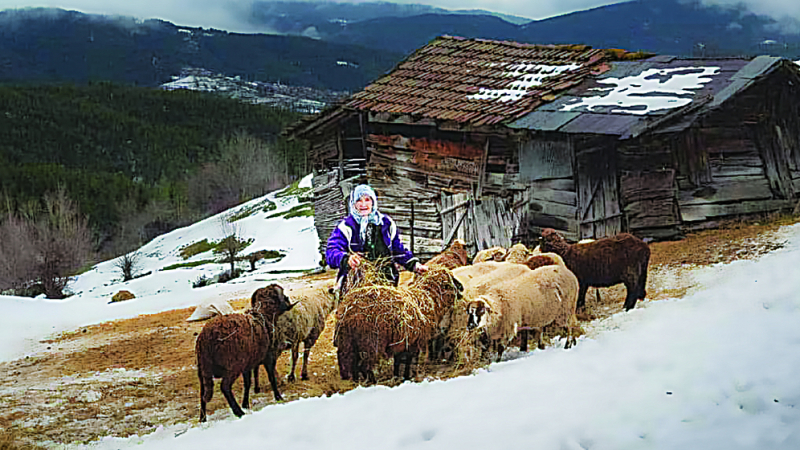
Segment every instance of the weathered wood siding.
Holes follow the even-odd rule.
[[[732,217],[783,210],[792,207],[799,191],[800,171],[797,170],[800,153],[800,123],[798,106],[790,98],[797,98],[800,92],[788,84],[774,81],[761,83],[739,94],[735,102],[705,117],[698,128],[684,132],[694,137],[687,140],[685,146],[676,151],[678,155],[694,152],[702,152],[706,158],[707,176],[696,177],[683,165],[679,164],[676,179],[679,188],[678,199],[682,221],[685,229],[707,228],[717,226],[720,220]],[[702,149],[689,148],[692,144],[702,146]]]
[[[580,229],[578,219],[578,196],[574,179],[575,168],[573,143],[569,136],[552,133],[540,133],[531,135],[519,145],[519,181],[527,188],[522,200],[525,206],[522,217],[523,229],[518,230],[519,239],[530,246],[543,228],[553,228],[572,240],[579,239]]]
[[[576,186],[578,194],[577,215],[580,228],[580,238],[599,238],[613,235],[622,231],[622,216],[620,204],[618,180],[616,146],[610,145],[606,139],[594,139],[583,144],[576,151]]]
[[[339,170],[336,168],[327,172],[314,176],[312,181],[314,189],[314,219],[315,225],[320,242],[320,252],[324,255],[327,244],[327,240],[333,230],[347,213],[347,207],[340,187]]]

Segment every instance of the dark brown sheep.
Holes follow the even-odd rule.
[[[562,257],[566,265],[578,278],[580,286],[577,307],[581,310],[585,305],[585,297],[588,287],[608,287],[621,283],[625,285],[627,292],[624,308],[629,310],[635,307],[637,301],[646,297],[646,284],[650,253],[648,245],[640,239],[628,233],[622,233],[583,244],[569,244],[555,230],[548,228],[542,231],[540,242],[541,252],[555,252]]]
[[[338,363],[342,379],[357,381],[362,376],[369,382],[376,382],[373,369],[380,357],[395,358],[395,376],[399,376],[399,366],[403,361],[406,365],[404,378],[410,378],[412,364],[434,335],[438,332],[443,320],[452,311],[455,300],[460,297],[463,287],[450,270],[440,266],[433,266],[426,273],[418,277],[406,288],[395,288],[391,286],[366,286],[351,290],[343,300],[337,314]]]
[[[271,355],[269,351],[272,329],[277,318],[292,307],[279,285],[273,284],[255,291],[252,297],[253,307],[244,314],[233,314],[216,316],[202,328],[196,341],[196,353],[197,371],[200,384],[200,422],[206,422],[206,406],[213,396],[214,378],[222,378],[220,389],[233,412],[238,418],[245,414],[234,398],[231,388],[236,379],[242,374],[244,382],[243,407],[249,409],[249,393],[251,382],[251,371],[260,364],[265,365],[276,400],[283,400],[277,388],[275,373],[275,361],[270,359]]]
[[[439,265],[452,270],[458,267],[469,265],[469,259],[464,241],[460,239],[456,239],[446,250],[435,256],[427,262],[427,266]]]

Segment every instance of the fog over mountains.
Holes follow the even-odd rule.
[[[543,44],[587,44],[597,48],[618,48],[684,56],[741,56],[768,54],[796,59],[800,54],[800,35],[792,32],[794,10],[790,4],[782,17],[778,0],[767,1],[769,15],[755,15],[745,3],[734,6],[706,6],[695,0],[634,0],[536,21],[477,11],[456,13],[431,6],[384,3],[284,2],[255,2],[243,17],[257,33],[232,33],[222,30],[189,27],[157,19],[141,20],[128,17],[92,15],[55,9],[21,9],[0,11],[0,82],[85,82],[107,80],[153,87],[170,81],[186,67],[196,67],[245,79],[342,91],[355,91],[392,69],[402,58],[442,34],[467,37],[506,40]]]

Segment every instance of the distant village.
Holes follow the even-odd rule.
[[[262,104],[290,109],[298,112],[311,114],[320,112],[327,105],[347,97],[350,92],[336,92],[316,89],[308,87],[290,86],[278,83],[241,80],[239,76],[230,77],[201,68],[184,68],[178,76],[173,76],[173,81],[162,84],[160,88],[166,90],[186,89],[217,93],[255,104]]]

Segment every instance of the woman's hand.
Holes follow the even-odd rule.
[[[348,265],[349,265],[351,269],[355,269],[361,262],[362,260],[362,256],[358,253],[351,253],[349,256],[348,261]]]
[[[414,272],[418,274],[422,274],[428,271],[429,269],[426,265],[419,263],[414,267]]]

